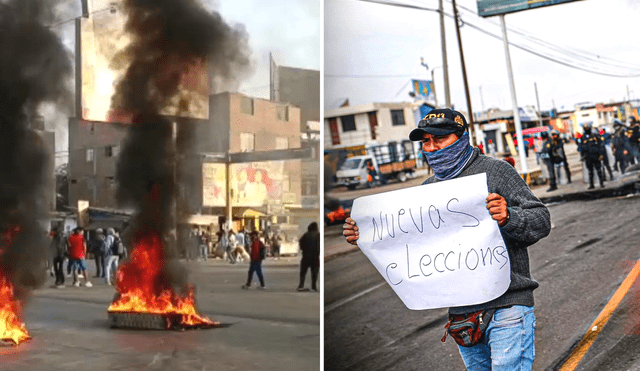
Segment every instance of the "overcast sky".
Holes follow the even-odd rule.
[[[251,49],[252,71],[238,82],[238,91],[251,96],[269,99],[269,52],[273,53],[274,60],[279,65],[300,68],[320,70],[322,54],[320,49],[321,41],[321,27],[320,14],[322,10],[320,0],[272,0],[268,1],[254,0],[201,0],[208,9],[219,12],[228,24],[232,25],[243,24],[249,36],[249,44]],[[73,18],[81,14],[81,0],[76,1],[62,1],[58,7],[58,16],[59,20],[52,29],[60,36],[70,52],[70,58],[73,58],[75,43]],[[66,151],[68,150],[67,115],[47,106],[45,110],[47,128],[56,132],[56,164],[66,163]],[[95,7],[92,11],[99,10],[107,0],[91,0]]]
[[[353,0],[325,0],[325,65],[325,110],[334,108],[348,98],[352,105],[372,102],[409,101],[410,78],[431,79],[431,72],[420,65],[420,57],[424,57],[430,68],[434,68],[436,88],[439,104],[444,102],[443,76],[439,18],[436,12],[401,8]],[[572,65],[595,68],[605,73],[640,75],[640,31],[640,1],[628,0],[584,0],[505,15],[506,27],[520,30],[525,36],[509,31],[508,41],[534,49],[545,56],[562,59]],[[559,108],[572,109],[578,102],[604,102],[626,99],[628,85],[631,98],[640,98],[640,77],[611,77],[580,71],[539,57],[510,46],[518,106],[536,105],[534,82],[537,86],[541,109]],[[462,26],[461,34],[473,111],[492,108],[512,109],[503,42],[468,26]],[[462,110],[467,110],[454,23],[451,18],[445,17],[451,98],[453,105]],[[500,17],[479,18],[476,0],[456,0],[463,20],[501,36]],[[388,0],[395,2],[437,9],[439,0]],[[559,49],[546,48],[531,42],[533,36]],[[450,0],[444,0],[445,13],[453,14]]]

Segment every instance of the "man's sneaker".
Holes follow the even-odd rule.
[[[72,284],[74,285],[72,286],[76,287],[80,287],[80,282],[76,282]]]
[[[297,289],[295,290],[300,291],[305,291],[305,288],[303,287],[297,287]]]
[[[86,281],[85,286],[90,288],[91,287],[93,286],[91,282],[87,282]]]
[[[65,285],[63,284],[58,285],[54,286],[58,289],[64,289],[65,287]]]
[[[84,275],[80,274],[78,274],[78,278],[84,278]]]
[[[249,286],[247,285],[242,285],[241,288],[247,290],[249,289]]]
[[[258,289],[262,290],[266,290],[266,286],[259,286]]]

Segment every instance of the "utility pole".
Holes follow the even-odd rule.
[[[446,48],[446,39],[445,32],[444,19],[443,0],[439,0],[439,8],[440,26],[441,38],[442,54],[442,58],[444,78],[444,85],[445,105],[447,108],[451,108],[451,103],[449,85],[448,64]]]
[[[481,103],[481,107],[483,113],[485,110],[484,102],[483,99],[482,86],[480,86],[479,88]]]
[[[463,50],[460,31],[458,11],[457,12],[456,0],[452,0],[453,9],[454,13],[454,21],[455,23],[459,49],[461,62],[461,67],[463,75],[463,80],[465,91],[467,107],[468,111],[469,123],[469,130],[471,146],[475,144],[474,125],[474,116],[471,104],[470,95],[468,84]]]
[[[536,97],[538,113],[539,117],[539,122],[541,128],[543,126],[543,122],[541,113],[539,100],[537,87],[537,83],[535,82],[534,81],[534,86]]]
[[[502,29],[504,47],[508,74],[510,86],[513,110],[514,121],[518,143],[518,150],[521,162],[521,169],[523,173],[527,173],[528,171],[524,146],[520,116],[516,96],[515,86],[510,56],[507,36],[505,18],[504,14],[500,14],[500,18]]]

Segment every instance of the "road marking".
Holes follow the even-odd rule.
[[[325,308],[324,313],[327,314],[327,313],[336,309],[358,298],[387,284],[385,280],[379,284],[365,290],[361,292],[346,298],[338,301],[326,307]]]
[[[583,337],[559,371],[573,371],[585,355],[603,328],[634,283],[640,274],[640,260],[639,260],[616,291],[610,300],[594,321],[587,333],[583,335]]]

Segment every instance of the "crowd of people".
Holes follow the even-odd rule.
[[[78,227],[69,232],[63,232],[60,227],[54,227],[51,233],[51,263],[52,273],[55,277],[55,288],[65,288],[64,262],[67,262],[66,277],[73,277],[72,286],[77,287],[81,285],[79,278],[83,278],[86,287],[94,286],[89,279],[87,264],[86,260],[90,252],[95,260],[96,272],[94,278],[103,278],[107,285],[112,285],[115,280],[115,276],[119,261],[127,256],[127,251],[118,233],[112,228],[108,228],[105,234],[103,229],[96,229],[91,239],[87,242],[84,228]]]

